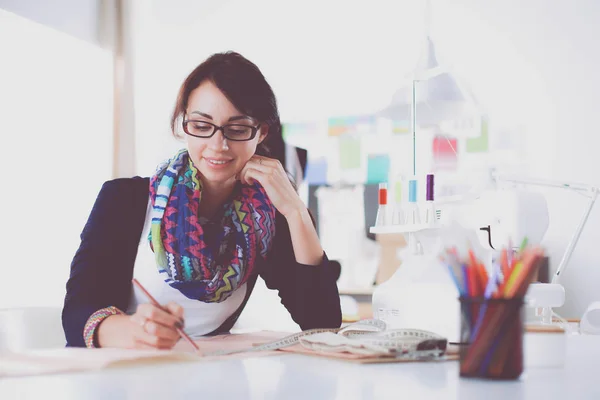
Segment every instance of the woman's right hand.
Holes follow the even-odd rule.
[[[100,347],[111,347],[145,349],[171,349],[181,337],[175,328],[183,328],[183,308],[178,304],[171,302],[165,306],[166,311],[151,304],[140,304],[134,315],[114,315],[107,318],[99,324],[96,334]]]

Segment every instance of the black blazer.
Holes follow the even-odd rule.
[[[90,315],[99,309],[110,306],[126,310],[131,296],[133,269],[144,224],[149,192],[149,178],[134,177],[108,181],[102,187],[81,235],[81,243],[72,262],[62,316],[62,321],[68,346],[84,346],[83,328]],[[246,304],[259,274],[269,288],[278,290],[282,303],[302,329],[339,327],[341,323],[341,313],[339,296],[336,281],[339,273],[325,255],[320,266],[303,265],[296,262],[286,219],[277,212],[276,221],[276,234],[272,248],[265,263],[257,266],[256,271],[247,282],[247,293],[240,307],[217,329],[210,334],[226,333],[231,329]]]

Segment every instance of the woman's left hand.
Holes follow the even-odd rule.
[[[238,179],[244,184],[253,184],[256,180],[263,186],[269,198],[278,211],[286,218],[306,208],[290,181],[282,165],[279,160],[257,155],[254,155],[246,164],[238,175]]]

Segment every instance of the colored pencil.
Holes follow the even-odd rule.
[[[136,278],[132,279],[132,283],[140,289],[153,305],[167,312],[170,312],[162,306],[155,299],[141,284]],[[200,350],[196,343],[185,333],[183,329],[177,327],[176,330],[185,340],[189,342],[192,347],[196,350],[196,352],[200,353]]]
[[[468,331],[467,344],[461,352],[461,375],[473,376],[512,377],[518,376],[522,370],[522,335],[523,329],[520,311],[523,304],[523,299],[531,282],[544,259],[544,252],[540,247],[528,245],[528,238],[524,238],[518,250],[514,252],[509,241],[509,247],[501,250],[498,259],[494,260],[490,272],[477,257],[473,249],[467,250],[467,254],[459,254],[456,248],[446,249],[445,256],[441,258],[446,264],[454,282],[462,296],[463,323]]]

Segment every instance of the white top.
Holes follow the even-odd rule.
[[[147,238],[151,224],[151,202],[149,201],[147,207],[145,222],[139,245],[135,263],[133,275],[160,304],[166,304],[172,301],[177,303],[184,308],[185,332],[192,337],[198,337],[212,332],[224,323],[226,319],[234,313],[242,303],[245,297],[247,287],[245,283],[239,288],[227,299],[219,303],[206,303],[196,300],[191,300],[165,282],[166,272],[160,273],[155,263],[155,259]],[[150,302],[145,295],[135,286],[127,311],[128,314],[134,314],[138,304]]]

